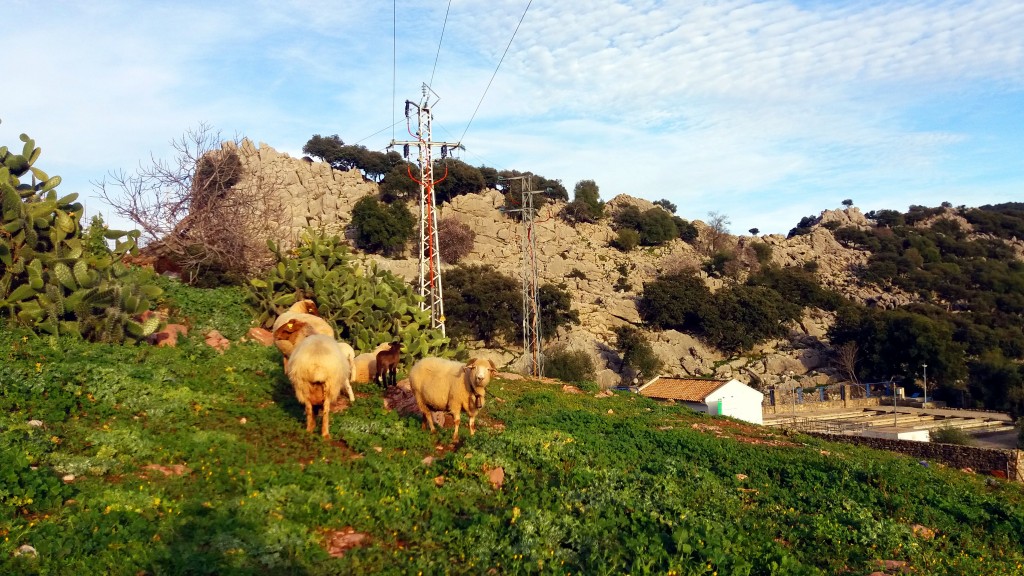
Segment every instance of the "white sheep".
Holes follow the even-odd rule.
[[[350,382],[351,367],[346,349],[330,336],[319,334],[312,334],[301,339],[293,350],[290,361],[286,368],[286,373],[293,386],[296,397],[305,407],[307,426],[307,431],[312,432],[315,428],[314,406],[322,406],[322,437],[329,438],[329,416],[332,404],[337,400],[343,387],[346,391],[350,401],[354,402],[355,398]]]
[[[487,359],[473,358],[464,364],[459,362],[435,357],[428,357],[415,362],[409,373],[409,381],[419,407],[432,433],[435,429],[430,410],[445,410],[453,415],[455,423],[453,442],[457,442],[461,418],[461,411],[465,410],[469,416],[470,435],[475,434],[475,416],[484,405],[486,389],[491,377],[496,373],[496,367],[493,362]]]
[[[318,316],[307,313],[295,312],[285,312],[275,322],[273,331],[274,344],[282,354],[285,368],[287,368],[288,360],[297,344],[308,335],[317,334],[334,337],[334,330],[328,323]]]
[[[387,349],[390,343],[380,343],[373,351],[357,355],[354,360],[352,375],[352,381],[356,383],[368,383],[372,381],[376,373],[376,357],[377,353]]]

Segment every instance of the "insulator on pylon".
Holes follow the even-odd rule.
[[[405,115],[407,119],[409,118],[410,114],[410,108],[412,104],[410,100],[406,100],[405,105],[406,103],[405,110]]]
[[[403,147],[404,156],[407,160],[408,159],[410,154],[410,148],[409,144],[405,144]]]
[[[441,150],[441,158],[443,159],[447,158],[448,154],[448,146],[446,145],[442,145]]]

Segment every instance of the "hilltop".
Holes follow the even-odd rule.
[[[673,271],[693,271],[712,293],[744,281],[766,267],[813,270],[818,285],[850,301],[879,310],[899,310],[924,302],[919,292],[890,282],[865,282],[864,271],[871,268],[875,252],[852,241],[838,241],[836,231],[880,235],[883,227],[854,206],[825,211],[803,223],[790,235],[740,236],[722,233],[700,219],[692,221],[698,236],[691,242],[676,240],[624,252],[613,246],[616,234],[611,217],[592,222],[569,223],[558,216],[566,201],[550,201],[541,208],[536,224],[540,280],[567,289],[581,322],[548,335],[549,344],[586,352],[596,362],[599,385],[606,387],[630,381],[634,374],[614,349],[614,330],[622,325],[640,328],[663,365],[663,373],[700,376],[735,377],[761,388],[781,382],[790,374],[807,386],[822,385],[842,378],[827,334],[836,322],[836,310],[806,305],[798,318],[788,324],[788,335],[764,341],[745,351],[725,351],[714,348],[697,334],[670,329],[651,329],[637,309],[645,284]],[[344,235],[351,220],[352,207],[362,196],[378,194],[378,186],[356,170],[334,170],[329,164],[282,155],[266,145],[243,141],[238,148],[247,177],[273,183],[275,208],[260,232],[292,240],[308,225]],[[475,241],[463,264],[488,264],[514,279],[522,275],[522,225],[502,212],[506,200],[499,190],[487,189],[454,197],[438,206],[440,217],[453,216],[473,229]],[[393,258],[371,255],[381,266],[413,282],[419,271],[414,246],[403,257]],[[914,222],[923,229],[941,218],[953,222],[971,237],[985,239],[990,234],[976,234],[958,210],[944,206]],[[517,366],[522,348],[514,339],[505,347],[483,350],[483,341],[468,344],[502,365]],[[632,206],[644,212],[656,206],[649,201],[620,194],[606,202],[605,213],[611,216]],[[707,261],[718,252],[733,257],[724,273],[707,270]],[[1014,260],[1020,261],[1024,243],[1015,239],[995,239],[1009,246]],[[761,262],[758,250],[770,256]]]

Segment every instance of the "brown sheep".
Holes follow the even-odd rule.
[[[341,345],[328,335],[313,334],[301,339],[294,349],[286,373],[293,386],[296,397],[305,407],[307,426],[307,431],[313,432],[315,428],[314,406],[322,406],[322,428],[321,435],[325,438],[330,438],[329,427],[329,417],[332,405],[337,399],[342,389],[345,388],[350,401],[354,402],[355,398],[350,382],[351,367],[346,353]]]
[[[461,418],[461,411],[465,410],[469,415],[470,434],[475,435],[475,416],[484,405],[486,389],[491,377],[496,373],[496,366],[488,359],[472,358],[465,364],[455,361],[434,357],[428,357],[415,362],[409,373],[409,381],[419,407],[432,433],[435,429],[430,410],[445,410],[453,415],[455,423],[453,442],[457,442]]]
[[[379,385],[384,387],[397,385],[397,367],[400,361],[401,342],[394,342],[389,344],[387,349],[378,352],[376,356],[374,381]]]
[[[357,383],[368,383],[373,381],[376,374],[376,356],[378,352],[387,349],[389,343],[382,343],[373,350],[369,352],[363,353],[355,356],[353,367],[352,382]]]

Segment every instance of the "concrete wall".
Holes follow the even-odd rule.
[[[821,433],[807,433],[810,435],[837,442],[855,444],[903,454],[924,460],[933,460],[958,469],[969,468],[979,473],[986,473],[1011,479],[1020,482],[1024,482],[1024,453],[1020,450],[1001,450],[945,444]]]

